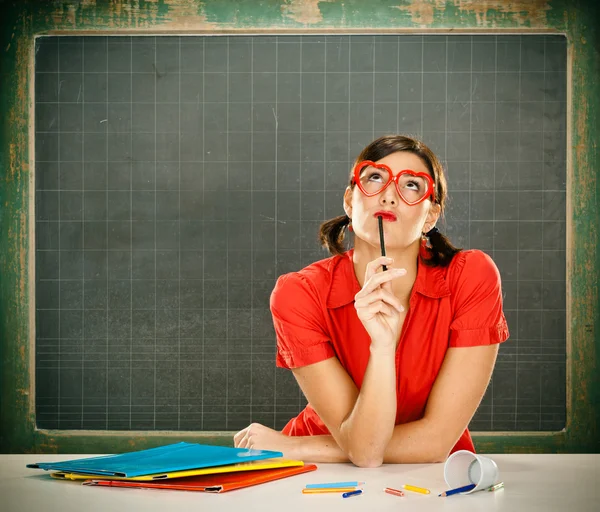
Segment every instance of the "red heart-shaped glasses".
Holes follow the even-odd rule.
[[[384,164],[378,164],[372,161],[365,160],[356,164],[353,174],[352,182],[357,185],[363,194],[370,197],[379,194],[388,187],[390,183],[395,182],[396,190],[403,201],[407,204],[411,206],[418,204],[428,198],[435,202],[435,192],[433,180],[430,175],[424,172],[416,172],[412,170],[402,170],[395,177],[390,167]]]

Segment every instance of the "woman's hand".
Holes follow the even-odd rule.
[[[395,348],[399,339],[404,313],[404,308],[397,297],[392,294],[392,280],[405,275],[406,269],[388,268],[388,271],[376,272],[380,267],[391,263],[391,258],[380,257],[375,260],[369,262],[366,268],[363,288],[355,295],[355,306],[358,316],[371,338],[371,347],[380,348]]]
[[[247,427],[234,435],[234,447],[241,448],[278,451],[283,452],[285,457],[293,459],[298,456],[294,453],[295,444],[295,439],[292,437],[258,423],[252,423]]]

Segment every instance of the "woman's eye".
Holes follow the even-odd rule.
[[[409,181],[406,183],[406,187],[415,190],[419,190],[420,188],[420,184],[416,181]]]
[[[380,181],[383,179],[380,173],[372,173],[371,175],[370,173],[369,180],[372,181]]]

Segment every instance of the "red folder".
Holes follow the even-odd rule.
[[[164,489],[220,493],[273,481],[291,476],[316,470],[317,466],[313,464],[307,464],[303,466],[290,467],[210,475],[206,475],[156,481],[97,480],[87,480],[82,485],[88,485]]]

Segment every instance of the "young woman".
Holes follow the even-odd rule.
[[[279,432],[259,424],[252,424],[234,436],[235,447],[281,450],[285,457],[320,462],[351,462],[362,467],[375,467],[383,463],[415,463],[442,462],[456,449],[475,450],[467,427],[476,410],[491,379],[499,344],[510,336],[503,312],[499,271],[489,256],[479,250],[457,250],[434,226],[443,212],[447,190],[441,162],[424,143],[403,135],[379,137],[362,151],[352,171],[343,204],[346,214],[323,223],[319,237],[334,256],[279,278],[271,297],[271,308],[277,340],[277,365],[291,370],[308,401],[306,408]],[[342,243],[346,229],[354,231],[354,248],[345,252]],[[381,216],[387,257],[381,257],[379,219]]]

